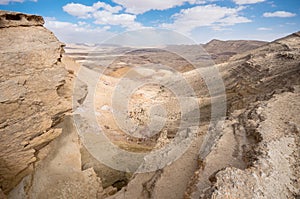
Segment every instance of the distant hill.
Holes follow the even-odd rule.
[[[199,67],[222,63],[227,61],[234,55],[255,49],[267,43],[263,41],[253,41],[241,40],[223,41],[214,39],[206,44],[186,45],[170,45],[163,48],[151,49],[138,49],[113,45],[91,45],[76,43],[78,44],[69,44],[65,47],[66,55],[71,57],[78,62],[94,70],[98,70],[100,66],[104,66],[113,63],[110,67],[115,68],[123,67],[124,63],[129,66],[144,63],[158,63],[168,65],[179,71],[185,72],[194,68],[192,65]],[[117,66],[120,61],[122,66]]]
[[[203,48],[210,54],[212,59],[217,63],[221,63],[226,61],[231,57],[234,55],[255,49],[259,47],[268,43],[269,42],[250,40],[231,40],[225,41],[214,39],[209,42],[203,45]]]

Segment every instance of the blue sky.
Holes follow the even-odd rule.
[[[16,11],[40,15],[44,17],[46,27],[55,33],[60,40],[66,43],[100,43],[104,40],[112,36],[122,32],[144,28],[164,28],[173,30],[189,37],[199,43],[205,43],[212,39],[230,40],[233,39],[242,39],[263,40],[270,41],[300,30],[300,0],[188,0],[105,0],[101,1],[81,0],[0,0],[0,9],[5,10]]]

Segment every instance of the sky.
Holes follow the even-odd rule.
[[[185,36],[198,43],[205,43],[213,39],[228,40],[235,40],[239,39],[271,41],[300,30],[300,0],[104,0],[100,1],[82,0],[0,0],[0,10],[8,10],[40,15],[44,17],[46,27],[52,31],[62,42],[69,43],[99,43],[121,33],[143,29],[165,29],[170,30]]]

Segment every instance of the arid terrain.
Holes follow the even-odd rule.
[[[0,198],[22,199],[51,198],[107,198],[112,199],[153,198],[157,199],[208,198],[300,198],[300,31],[271,42],[243,40],[222,41],[214,40],[202,45],[168,45],[157,48],[141,48],[112,45],[63,44],[45,27],[43,17],[12,12],[0,11],[0,113]]]

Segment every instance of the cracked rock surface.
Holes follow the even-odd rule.
[[[288,92],[276,95],[271,99],[267,101],[257,103],[251,111],[246,111],[238,117],[243,117],[243,123],[236,123],[240,126],[238,135],[233,133],[231,135],[236,137],[240,134],[244,134],[249,138],[252,136],[260,136],[252,145],[239,145],[244,148],[243,153],[243,157],[249,164],[246,168],[240,167],[236,164],[222,165],[218,161],[230,163],[230,159],[236,159],[233,153],[227,153],[227,156],[232,158],[218,158],[215,154],[220,154],[219,149],[230,144],[223,143],[228,130],[232,130],[232,126],[225,126],[223,131],[224,133],[211,153],[205,160],[206,164],[198,173],[203,173],[210,169],[210,164],[214,164],[218,165],[220,171],[210,174],[211,186],[204,188],[202,193],[199,193],[200,189],[196,188],[190,196],[192,198],[222,198],[226,197],[239,198],[293,198],[299,197],[300,178],[299,155],[300,157],[299,144],[299,127],[300,121],[298,116],[300,111],[300,93],[298,88],[293,92]],[[200,187],[202,182],[198,175],[198,188]],[[250,126],[255,125],[255,132]],[[247,149],[249,146],[253,147]]]
[[[67,112],[71,111],[71,93],[59,92],[69,86],[67,83],[68,74],[61,62],[63,48],[63,44],[57,40],[53,33],[43,27],[43,17],[0,11],[0,66],[1,70],[0,79],[0,142],[0,188],[6,193],[14,187],[22,178],[33,170],[34,163],[38,160],[37,154],[42,147],[61,134],[61,128],[56,126]]]

